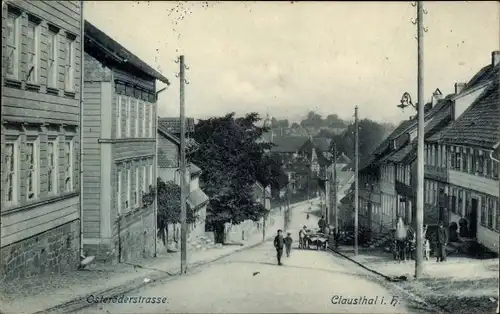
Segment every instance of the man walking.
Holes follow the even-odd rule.
[[[438,243],[437,247],[438,251],[437,262],[442,262],[446,261],[446,248],[448,240],[448,235],[447,230],[444,228],[442,220],[439,224],[438,235]]]
[[[284,238],[286,253],[287,257],[290,257],[291,248],[293,241],[292,237],[291,239],[291,234],[289,231],[286,238]]]
[[[277,252],[277,257],[278,265],[282,265],[281,260],[281,259],[283,252],[284,243],[284,239],[282,235],[282,231],[280,228],[277,232],[277,235],[274,240],[274,246]]]
[[[324,233],[325,232],[326,222],[324,216],[322,216],[320,220],[318,222],[318,226],[320,230],[321,233]]]

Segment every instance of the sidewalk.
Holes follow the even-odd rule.
[[[154,258],[145,259],[128,264],[106,265],[94,264],[85,270],[71,272],[64,274],[37,277],[3,284],[0,288],[0,313],[23,313],[50,312],[67,313],[84,307],[88,304],[86,298],[90,295],[103,295],[110,296],[123,294],[141,287],[149,282],[156,281],[179,275],[180,271],[180,252],[175,253],[166,253]],[[262,233],[258,232],[251,235],[239,245],[229,245],[198,251],[188,251],[188,270],[217,260],[232,254],[262,244]],[[275,230],[283,227],[284,220],[283,215],[279,210],[273,210],[270,221],[275,221],[267,227],[266,239],[272,238]],[[308,202],[292,204],[293,208]]]
[[[399,278],[404,275],[407,280],[396,284],[423,299],[427,302],[440,308],[447,312],[462,313],[494,313],[499,297],[498,293],[499,275],[499,259],[493,259],[479,260],[460,255],[450,255],[445,263],[438,263],[432,256],[429,261],[424,261],[424,277],[417,281],[413,280],[414,276],[415,261],[401,262],[393,261],[392,254],[380,251],[380,249],[360,249],[357,256],[355,256],[352,247],[340,247],[336,252],[367,269],[389,279]]]

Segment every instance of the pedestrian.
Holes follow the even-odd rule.
[[[322,232],[323,234],[326,224],[326,222],[324,216],[322,216],[320,220],[318,222],[318,226],[320,230],[320,232]]]
[[[403,261],[405,258],[405,243],[407,236],[407,232],[406,227],[403,221],[402,217],[399,217],[396,225],[395,236],[396,252],[396,256],[399,261]]]
[[[282,265],[281,260],[281,259],[283,252],[284,243],[284,239],[282,235],[282,230],[278,228],[277,235],[274,240],[274,246],[277,252],[277,257],[278,265]]]
[[[287,234],[287,236],[284,240],[286,252],[287,257],[290,257],[291,248],[293,240],[289,231]]]
[[[442,262],[446,261],[446,248],[448,240],[448,235],[447,230],[444,228],[442,220],[439,223],[438,233],[437,254],[437,262]]]
[[[309,213],[307,213],[306,218],[308,221],[310,217]]]
[[[303,226],[303,230],[302,228],[299,232],[299,248],[301,249],[305,249],[305,242],[306,230],[306,226]]]

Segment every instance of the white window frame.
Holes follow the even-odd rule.
[[[131,137],[131,114],[132,116],[131,107],[131,98],[129,97],[125,97],[126,105],[126,118],[125,116],[126,122],[126,126],[125,124],[126,130],[126,137],[129,138]]]
[[[7,59],[8,51],[6,53],[5,60],[8,60],[13,63],[13,73],[8,73],[6,68],[6,76],[11,79],[18,80],[19,78],[20,51],[20,16],[17,14],[8,11],[6,24],[8,24],[11,20],[13,24],[13,43],[9,44],[8,38],[6,38],[6,49],[12,49],[12,54],[13,60]]]
[[[121,138],[122,136],[121,128],[122,124],[122,107],[121,103],[122,97],[123,96],[119,95],[116,98],[116,104],[115,108],[116,112],[116,138]]]
[[[65,165],[64,190],[66,192],[73,192],[74,188],[74,165],[73,167],[74,161],[74,138],[69,137],[64,140],[64,160]]]
[[[40,183],[40,152],[39,137],[36,137],[36,139],[28,139],[26,143],[26,161],[27,165],[26,182],[26,197],[27,201],[33,201],[39,199],[40,189],[39,185]],[[31,150],[32,158],[33,162],[30,162],[29,157],[30,152],[29,151],[31,144],[32,146],[32,152]],[[30,173],[32,177],[31,188],[30,190]]]
[[[149,108],[149,136],[150,138],[154,138],[153,125],[154,127],[154,116],[153,103],[150,103]]]
[[[28,60],[27,65],[28,66],[26,76],[26,81],[31,84],[39,84],[40,64],[40,24],[32,20],[28,19],[28,23],[27,32],[32,26],[34,30],[33,38],[34,42],[33,52],[29,51],[28,42],[28,37],[26,34],[26,41],[27,39],[26,48],[26,55]],[[30,54],[33,54],[33,59],[34,59],[32,64],[29,62]],[[33,68],[33,71],[30,70]]]
[[[127,186],[126,197],[125,210],[127,211],[131,209],[132,208],[131,199],[131,187],[132,189],[131,181],[132,177],[131,176],[131,170],[129,167],[126,171],[127,176],[126,177],[126,188]]]
[[[74,84],[75,76],[75,44],[76,38],[70,38],[69,33],[66,37],[65,48],[65,90],[68,91],[73,92],[75,88]],[[69,55],[69,61],[68,58],[68,53]]]
[[[117,213],[120,215],[122,211],[122,170],[118,170],[117,175]],[[117,168],[121,167],[119,166],[121,165],[116,165]]]
[[[142,128],[141,137],[145,138],[146,136],[146,116],[146,102],[143,101],[142,104],[142,113],[143,111],[142,118]]]
[[[148,183],[147,178],[147,170],[146,166],[143,166],[142,168],[143,184],[142,189],[143,187],[143,195],[148,193],[149,191],[149,189],[147,183]]]
[[[48,50],[48,74],[47,72],[48,87],[54,88],[58,88],[58,76],[59,72],[58,69],[59,61],[58,63],[59,55],[59,31],[54,27],[49,25],[48,32],[48,43],[52,43],[52,55]]]
[[[53,139],[50,139],[47,143],[47,167],[48,183],[50,182],[52,185],[52,191],[49,190],[49,185],[47,185],[47,190],[50,195],[56,195],[59,193],[58,174],[59,170],[58,168],[59,146],[59,142],[57,137]],[[52,157],[53,159],[51,163],[50,156],[50,152],[49,148],[51,143],[53,148]]]
[[[135,138],[139,138],[140,136],[140,115],[140,101],[137,99],[135,99],[135,115],[136,113],[135,122]]]
[[[20,169],[19,160],[20,162],[19,143],[18,138],[14,140],[6,140],[4,150],[5,157],[4,193],[4,197],[2,197],[3,202],[5,207],[11,207],[17,205],[19,202],[19,181],[20,175],[19,171]],[[7,153],[8,151],[7,145],[9,146],[12,145],[12,152],[10,158],[11,163],[7,162],[9,157]],[[13,199],[9,199],[9,193],[11,190],[12,198]],[[9,163],[12,167],[8,167]]]
[[[140,192],[139,176],[139,172],[140,168],[139,167],[135,167],[135,196],[134,198],[135,204],[134,204],[136,208],[140,207],[141,191]]]

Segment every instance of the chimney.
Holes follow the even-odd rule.
[[[457,95],[462,91],[466,84],[466,83],[461,82],[457,82],[456,84],[455,82],[455,94],[457,94]]]
[[[500,51],[493,51],[492,54],[492,66],[497,66],[500,62]]]
[[[439,100],[441,100],[443,97],[444,96],[440,93],[434,93],[432,97],[432,99],[431,108],[437,104]]]

